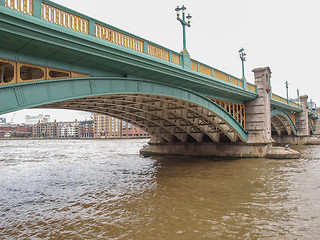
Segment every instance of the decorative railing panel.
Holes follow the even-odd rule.
[[[289,102],[289,104],[298,108],[300,107],[300,105],[294,102]]]
[[[272,94],[272,99],[274,99],[281,102],[286,103],[288,103],[287,99],[284,98],[275,94]]]
[[[214,77],[221,80],[228,82],[229,82],[229,76],[226,74],[216,70],[214,70]]]
[[[180,65],[180,55],[172,53],[172,63],[179,65]]]
[[[33,15],[33,0],[6,0],[5,2],[5,6],[18,11],[25,13],[29,15]]]
[[[42,3],[42,19],[68,28],[80,32],[87,34],[89,34],[89,21],[86,19],[79,17],[75,15],[62,10],[54,7],[47,4]]]
[[[198,63],[194,61],[191,61],[191,67],[193,71],[198,71]]]
[[[209,76],[212,76],[212,69],[208,67],[201,64],[199,65],[200,71],[200,72]]]
[[[239,85],[238,82],[239,84],[239,80],[233,77],[230,77],[230,83],[234,85]]]
[[[148,54],[155,57],[169,62],[169,51],[166,50],[156,46],[149,44],[148,45]]]
[[[143,41],[140,40],[127,35],[119,32],[107,27],[97,24],[95,26],[95,36],[99,38],[116,44],[139,52],[144,52],[144,45]]]
[[[247,89],[251,91],[255,91],[254,92],[256,91],[256,86],[250,83],[247,83]]]

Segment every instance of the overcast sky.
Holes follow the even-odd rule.
[[[92,1],[78,0],[55,0],[55,2],[119,28],[176,51],[182,50],[182,28],[176,17],[174,9],[183,4],[187,7],[187,12],[192,15],[192,26],[187,29],[187,48],[192,58],[236,76],[241,77],[241,61],[237,52],[242,46],[247,54],[247,60],[245,64],[245,74],[248,82],[253,83],[253,68],[270,66],[272,73],[272,88],[273,92],[282,96],[286,97],[285,81],[289,81],[289,97],[296,98],[298,87],[301,95],[306,94],[320,106],[320,77],[318,72],[320,63],[320,35],[319,31],[320,15],[320,0],[314,0],[231,0],[192,0],[163,0],[159,1],[141,0],[128,0],[114,1],[96,0]],[[55,111],[24,110],[16,113],[14,121],[18,122],[23,120],[25,114],[51,113],[51,119],[64,120],[84,119],[91,115],[77,112],[68,113]],[[8,120],[12,117],[12,113],[7,115]]]

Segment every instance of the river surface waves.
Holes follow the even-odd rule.
[[[240,159],[230,159],[167,157],[144,158],[139,156],[139,149],[148,141],[146,139],[134,140],[0,140],[0,239],[191,239],[320,239],[320,146],[299,147],[303,158],[296,160]]]

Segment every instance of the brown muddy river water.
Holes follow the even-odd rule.
[[[245,159],[222,160],[207,158],[162,157],[144,158],[139,156],[138,151],[147,140],[50,140],[0,141],[0,239],[173,239],[320,239],[320,146],[299,147],[302,154],[301,159],[295,160]]]

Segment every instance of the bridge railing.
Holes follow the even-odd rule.
[[[48,0],[5,0],[5,6],[13,9],[42,19],[67,28],[95,37],[126,48],[157,58],[176,65],[182,66],[182,54],[166,48],[127,32],[77,12]],[[240,87],[249,91],[257,92],[256,86],[236,77],[192,59],[192,70],[200,73],[215,79],[221,80]]]
[[[280,102],[286,104],[293,106],[297,108],[300,108],[301,110],[302,106],[300,104],[296,103],[285,98],[280,96],[273,93],[272,94],[272,99]]]
[[[227,82],[231,84],[236,85],[243,88],[253,92],[257,92],[257,90],[256,86],[250,83],[246,83],[244,79],[240,79],[215,68],[209,66],[192,59],[191,62],[191,67],[193,71],[199,72],[208,76],[211,77]]]
[[[25,13],[29,15],[33,15],[33,0],[5,0],[5,6],[18,11]]]

